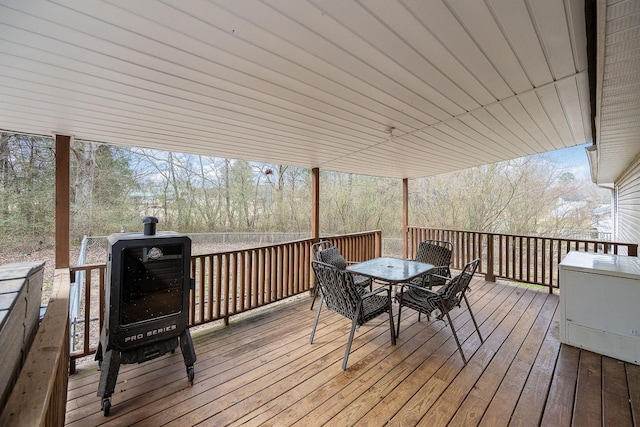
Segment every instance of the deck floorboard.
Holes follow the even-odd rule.
[[[313,345],[308,342],[316,311],[309,311],[310,297],[303,296],[233,320],[228,326],[213,324],[192,332],[197,356],[194,384],[188,382],[180,351],[146,363],[121,367],[109,417],[104,417],[96,394],[99,374],[96,362],[83,363],[69,381],[66,424],[70,426],[126,425],[153,426],[231,425],[235,426],[342,425],[379,426],[387,425],[470,426],[567,426],[638,425],[640,396],[640,367],[559,343],[559,297],[544,290],[475,279],[469,299],[484,340],[481,344],[466,307],[452,311],[452,318],[469,363],[464,366],[448,324],[440,321],[421,319],[411,310],[403,311],[401,330],[396,347],[390,344],[388,317],[381,316],[359,328],[355,336],[346,372],[340,369],[351,322],[334,313],[322,312]]]

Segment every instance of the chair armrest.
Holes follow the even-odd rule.
[[[401,288],[401,293],[403,292],[405,287],[409,287],[413,288],[435,295],[439,295],[439,293],[428,288],[417,285],[413,283],[403,283],[402,287]]]
[[[452,279],[449,277],[447,277],[435,274],[427,274],[429,273],[425,274],[436,278],[442,279],[446,281]]]
[[[390,296],[390,292],[391,292],[389,287],[382,287],[374,289],[374,290],[361,295],[361,299],[365,299],[374,295],[384,292],[388,293]]]

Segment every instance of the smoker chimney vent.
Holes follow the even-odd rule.
[[[156,233],[156,225],[158,222],[158,218],[149,216],[148,217],[144,217],[142,221],[144,225],[144,235],[147,236],[154,236]]]

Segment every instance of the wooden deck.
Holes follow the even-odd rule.
[[[485,341],[481,346],[466,309],[454,310],[455,320],[469,363],[464,367],[448,326],[439,321],[419,321],[410,309],[403,315],[402,330],[396,346],[391,346],[385,315],[360,328],[356,333],[347,371],[340,370],[350,321],[324,310],[313,345],[308,342],[315,313],[309,310],[310,299],[306,296],[233,321],[227,328],[217,325],[193,332],[198,358],[194,385],[189,384],[180,352],[139,365],[122,366],[109,417],[103,417],[96,392],[99,374],[95,363],[80,364],[78,373],[70,377],[66,421],[71,426],[122,425],[160,426],[165,425],[271,425],[275,426],[298,425],[412,425],[623,426],[640,425],[640,367],[559,344],[559,297],[544,290],[476,280],[469,297]]]

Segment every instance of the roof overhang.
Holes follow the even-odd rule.
[[[401,178],[416,178],[592,142],[592,134],[584,4],[583,0],[515,1],[418,0],[357,2],[347,1],[203,1],[0,0],[0,129],[35,134],[63,133],[84,140],[356,173]],[[597,146],[601,164],[606,144]],[[606,125],[602,114],[597,123]]]
[[[611,186],[619,180],[632,162],[640,155],[640,1],[634,0],[617,2],[597,1],[597,51],[595,133],[596,147],[589,153],[593,182],[603,186]]]

